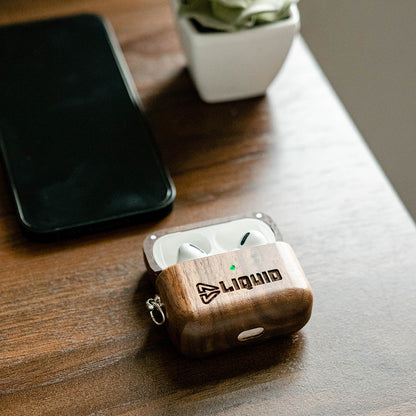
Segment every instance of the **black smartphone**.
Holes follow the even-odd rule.
[[[0,27],[0,143],[4,164],[14,197],[21,225],[33,237],[43,238],[116,225],[131,220],[149,220],[168,213],[175,197],[175,187],[161,159],[142,111],[138,95],[117,41],[109,24],[96,15],[79,15],[62,18]]]

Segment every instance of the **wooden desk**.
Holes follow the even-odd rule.
[[[167,2],[163,0],[126,0],[49,2],[42,0],[24,3],[16,0],[2,2],[1,23],[82,11],[98,11],[111,19],[141,95],[159,145],[179,192],[173,212],[162,221],[53,244],[28,243],[17,227],[2,171],[0,178],[0,390],[0,415],[363,415],[416,415],[416,228],[300,38],[296,42],[283,70],[265,98],[218,105],[206,105],[198,99],[185,67]],[[286,240],[293,245],[314,289],[315,303],[310,323],[296,335],[202,360],[187,360],[172,348],[164,329],[152,325],[143,303],[153,292],[145,273],[141,249],[144,236],[154,229],[259,209],[273,216]]]

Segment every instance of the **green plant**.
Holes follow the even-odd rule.
[[[245,29],[258,25],[275,22],[289,17],[291,4],[299,0],[180,0],[179,16],[193,19],[205,28],[229,32]]]

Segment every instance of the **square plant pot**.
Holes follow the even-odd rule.
[[[235,32],[199,32],[193,23],[188,18],[178,17],[179,0],[173,0],[173,5],[177,27],[182,47],[187,58],[190,73],[199,94],[202,100],[210,103],[237,100],[263,95],[279,71],[288,53],[294,37],[300,28],[300,19],[297,5],[292,5],[290,9],[290,15],[287,19]]]

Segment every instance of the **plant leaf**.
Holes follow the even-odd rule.
[[[209,28],[224,31],[235,31],[251,27],[257,24],[268,23],[277,21],[286,18],[290,15],[290,5],[298,0],[182,0],[179,11],[179,16],[196,19],[202,26]]]

